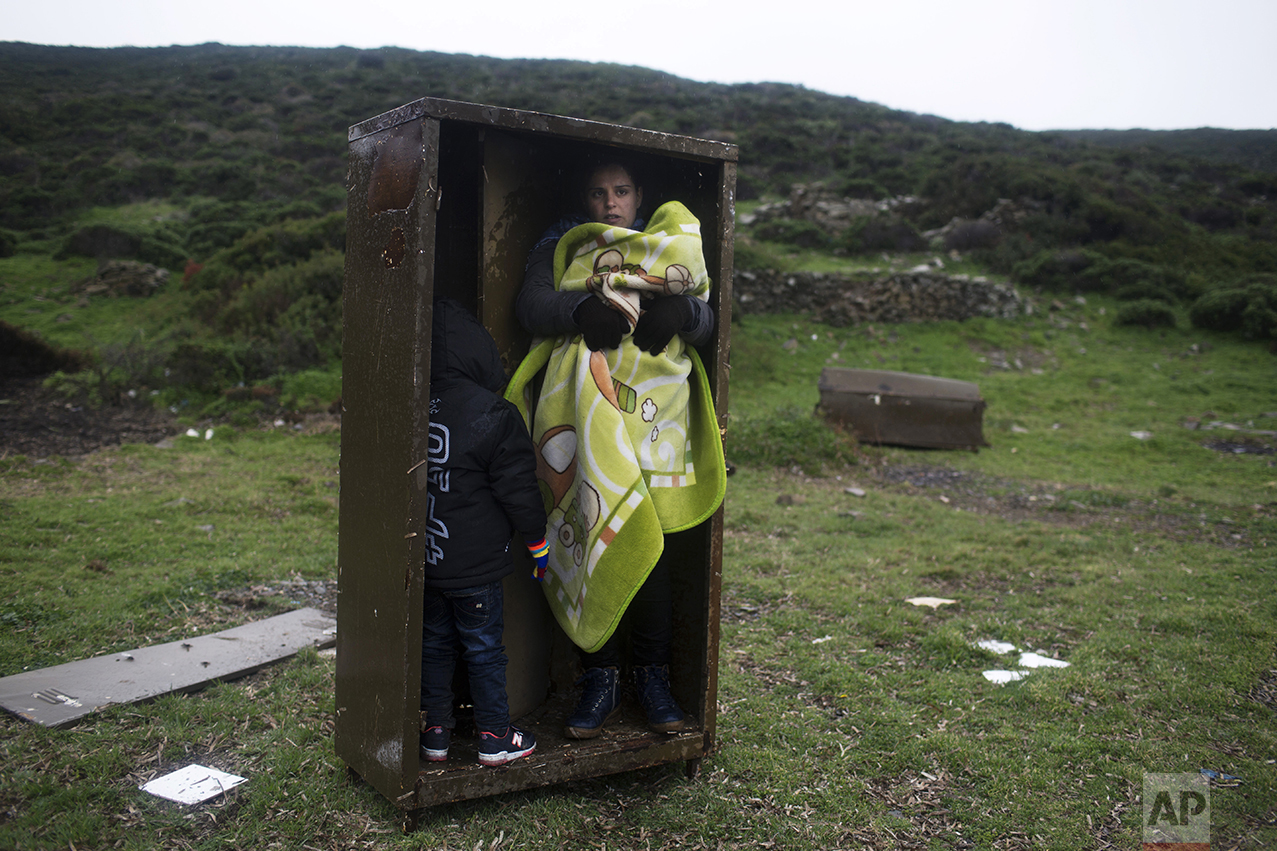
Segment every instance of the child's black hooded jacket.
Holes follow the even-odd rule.
[[[447,299],[434,305],[431,367],[425,582],[430,588],[449,589],[482,585],[501,579],[514,569],[508,547],[515,529],[533,543],[544,536],[547,519],[535,473],[537,456],[518,409],[498,395],[507,381],[494,340],[472,314],[453,301]]]

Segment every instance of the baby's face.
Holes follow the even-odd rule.
[[[642,190],[636,187],[629,173],[621,166],[611,165],[598,169],[591,175],[586,187],[585,196],[587,213],[592,221],[619,227],[629,228],[633,226],[642,200]]]

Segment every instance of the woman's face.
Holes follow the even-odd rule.
[[[632,227],[637,217],[638,210],[642,202],[642,190],[635,186],[632,178],[625,168],[617,165],[609,165],[601,168],[592,173],[586,185],[585,198],[587,214],[592,221],[614,226],[628,228]]]

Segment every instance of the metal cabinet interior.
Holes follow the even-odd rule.
[[[561,738],[562,723],[574,699],[574,655],[522,565],[506,584],[506,633],[512,714],[538,735],[538,751],[503,768],[481,768],[455,737],[450,762],[421,764],[418,753],[423,542],[432,302],[445,295],[472,307],[494,337],[509,372],[517,365],[531,341],[513,316],[528,250],[542,231],[575,205],[567,186],[579,163],[590,154],[613,152],[642,168],[646,211],[669,199],[681,200],[700,219],[717,323],[715,338],[699,352],[708,370],[720,430],[726,423],[736,148],[728,144],[563,117],[426,98],[355,125],[349,131],[347,249],[344,299],[343,388],[335,747],[349,768],[404,810],[685,759],[692,770],[714,745],[722,530],[722,510],[699,527],[667,538],[665,558],[675,559],[675,660],[671,674],[676,697],[698,722],[693,730],[669,736],[647,732],[636,711],[593,741],[577,742]]]

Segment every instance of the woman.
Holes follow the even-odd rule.
[[[707,277],[699,296],[680,291],[669,294],[670,284],[632,265],[624,267],[650,284],[657,292],[631,293],[632,311],[621,298],[609,301],[593,290],[564,291],[555,286],[555,252],[561,238],[580,225],[591,223],[638,232],[646,225],[639,215],[644,191],[632,168],[620,162],[605,162],[590,169],[580,192],[582,211],[561,220],[544,233],[529,254],[524,283],[516,301],[516,315],[523,326],[538,337],[561,337],[561,348],[580,335],[591,354],[597,376],[603,353],[616,355],[628,337],[641,352],[661,356],[677,335],[688,346],[704,345],[712,338],[714,315],[704,296],[708,291]],[[669,690],[669,667],[672,656],[672,596],[669,565],[659,558],[623,611],[630,635],[631,670],[638,696],[652,730],[674,733],[684,728],[688,721]],[[596,737],[620,706],[619,683],[623,657],[621,630],[614,630],[601,646],[579,654],[586,674],[577,682],[584,687],[577,709],[566,721],[565,736],[581,739]],[[571,487],[580,488],[579,479],[560,488],[550,499],[568,505],[573,523],[560,525],[560,544],[581,536],[581,523],[574,520],[578,506]],[[617,405],[609,390],[623,387],[620,381],[612,381],[605,365],[598,386]],[[703,267],[697,230],[695,251]],[[570,453],[576,453],[577,439],[573,431]],[[595,278],[601,281],[608,270],[600,268]],[[675,354],[687,363],[681,344]],[[575,562],[580,566],[583,560],[579,546]],[[543,458],[541,475],[547,466]]]

